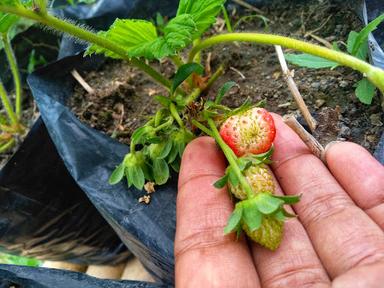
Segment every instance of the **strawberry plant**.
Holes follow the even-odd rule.
[[[368,38],[370,33],[377,29],[379,24],[384,21],[384,14],[371,21],[365,28],[363,28],[360,32],[352,31],[349,34],[346,45],[346,52],[352,56],[364,61],[368,60]],[[298,66],[317,69],[326,68],[331,68],[333,69],[340,65],[339,63],[304,53],[305,54],[285,54],[287,61]],[[365,74],[363,78],[356,85],[355,94],[360,101],[365,104],[371,104],[374,97],[377,91],[375,86],[368,79]],[[340,51],[338,44],[338,42],[334,42],[332,46],[335,51]],[[382,105],[384,109],[384,99]]]
[[[22,89],[19,71],[16,58],[12,49],[11,43],[11,39],[17,32],[19,26],[20,18],[17,16],[0,12],[0,33],[1,37],[0,42],[0,46],[4,49],[13,78],[14,82],[15,96],[15,101],[14,106],[11,102],[9,95],[0,78],[0,96],[6,115],[7,116],[1,115],[0,122],[0,128],[1,132],[0,137],[0,153],[4,152],[11,148],[16,142],[15,138],[24,133],[24,128],[21,122],[22,104],[21,106],[22,98]],[[31,22],[27,23],[23,23],[26,27],[30,26]]]
[[[284,205],[297,203],[299,197],[274,196],[275,188],[272,175],[268,168],[273,150],[273,141],[276,133],[272,117],[265,109],[261,107],[263,103],[253,104],[246,101],[238,108],[232,109],[222,104],[223,97],[236,84],[232,82],[225,83],[213,102],[204,97],[207,91],[223,72],[223,66],[212,74],[202,67],[202,50],[218,44],[230,42],[248,42],[272,45],[279,45],[329,60],[340,65],[345,65],[363,73],[369,81],[383,92],[384,88],[384,71],[371,65],[360,59],[342,52],[283,36],[257,33],[225,33],[203,38],[204,33],[214,24],[219,13],[223,12],[229,31],[231,26],[224,7],[226,0],[181,0],[175,17],[165,23],[158,15],[157,20],[158,26],[149,21],[137,19],[117,19],[108,30],[95,33],[85,27],[50,15],[46,0],[35,0],[30,7],[20,0],[0,0],[0,10],[7,15],[15,15],[33,20],[58,31],[65,33],[89,43],[85,55],[100,54],[116,59],[122,59],[146,73],[155,81],[167,88],[169,94],[154,96],[162,106],[146,123],[132,134],[130,150],[121,163],[113,172],[109,180],[111,186],[125,179],[128,186],[141,190],[146,183],[164,184],[168,181],[172,170],[178,172],[182,155],[187,144],[196,137],[204,134],[213,137],[227,158],[229,165],[224,176],[213,185],[218,188],[228,187],[237,202],[233,213],[228,222],[225,233],[245,231],[251,239],[272,250],[278,247],[282,237],[282,229],[285,218],[293,216],[285,211]],[[168,79],[151,66],[152,62],[168,58],[175,64],[177,70],[172,79]]]

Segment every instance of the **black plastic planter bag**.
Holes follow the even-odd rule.
[[[0,284],[0,288],[18,287],[25,288],[165,288],[170,286],[151,283],[131,281],[121,281],[103,280],[88,276],[82,273],[71,272],[53,269],[22,267],[10,265],[0,265],[0,278],[4,282]]]
[[[127,259],[130,253],[126,249],[114,232],[100,215],[81,190],[68,172],[50,138],[43,122],[39,119],[35,124],[19,149],[0,172],[0,250],[10,253],[43,259],[72,261],[83,264],[92,263],[117,263]]]
[[[95,263],[118,263],[128,258],[130,254],[116,234],[87,198],[68,172],[53,143],[50,138],[43,122],[40,118],[33,126],[30,132],[18,150],[9,161],[0,171],[0,251],[42,259],[68,261],[84,264]],[[13,44],[20,67],[27,67],[30,50],[34,48],[38,56],[44,54],[47,60],[53,60],[57,53],[43,47],[34,47],[29,41],[43,42],[48,45],[54,43],[55,37],[33,27],[14,38]],[[11,74],[2,51],[0,56],[1,68],[1,77],[5,83],[13,83],[6,76]]]

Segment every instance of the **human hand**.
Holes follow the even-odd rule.
[[[223,175],[226,167],[225,159],[211,138],[205,137],[194,140],[187,148],[183,157],[179,179],[179,189],[177,203],[177,221],[175,245],[176,287],[328,287],[357,288],[384,287],[384,168],[368,152],[358,145],[350,143],[337,143],[330,146],[325,155],[328,168],[308,150],[306,146],[294,132],[284,124],[279,116],[274,116],[277,132],[272,168],[278,182],[276,192],[289,195],[302,194],[301,201],[292,208],[298,217],[285,222],[284,235],[280,248],[272,252],[242,237],[237,242],[235,234],[225,236],[223,230],[233,209],[233,204],[224,188],[220,190],[213,187],[213,183]]]

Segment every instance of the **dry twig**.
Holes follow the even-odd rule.
[[[300,93],[296,84],[293,79],[291,71],[289,70],[282,50],[281,46],[275,46],[276,52],[278,56],[281,67],[287,83],[289,88],[303,116],[310,128],[312,132],[315,131],[317,124],[316,120],[313,118]]]
[[[78,72],[78,71],[74,69],[74,70],[71,71],[72,76],[76,79],[79,84],[90,94],[94,94],[95,92],[95,91],[84,79]]]

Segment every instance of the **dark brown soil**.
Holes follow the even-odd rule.
[[[314,70],[296,67],[289,67],[295,70],[295,80],[309,108],[320,124],[315,135],[324,145],[331,141],[343,139],[359,143],[371,151],[374,150],[384,129],[379,97],[369,106],[361,104],[354,95],[354,86],[361,76],[348,68]],[[124,143],[129,143],[129,138],[133,130],[141,124],[156,111],[157,107],[151,96],[166,93],[162,88],[152,82],[142,73],[122,62],[109,61],[102,69],[84,76],[85,80],[98,92],[93,95],[87,94],[81,87],[77,87],[72,101],[73,109],[80,119]],[[212,88],[208,96],[212,98],[222,84],[231,80],[239,83],[239,88],[233,89],[225,99],[225,104],[234,107],[239,106],[246,98],[250,98],[255,102],[266,98],[268,109],[281,114],[300,114],[287,88],[273,47],[239,43],[235,45],[221,45],[204,53],[212,52],[211,64],[213,71],[221,64],[225,64],[226,72]],[[267,29],[259,17],[240,24],[236,29],[244,31],[266,31],[290,36],[318,43],[308,32],[329,42],[339,40],[345,42],[350,31],[362,29],[361,23],[355,12],[342,5],[333,4],[329,1],[308,1],[304,4],[287,3],[272,5],[264,9],[266,17],[270,20]],[[173,72],[173,67],[169,62],[161,67],[169,77]],[[235,22],[241,18],[236,13],[233,17]],[[220,29],[220,22],[214,29]]]

